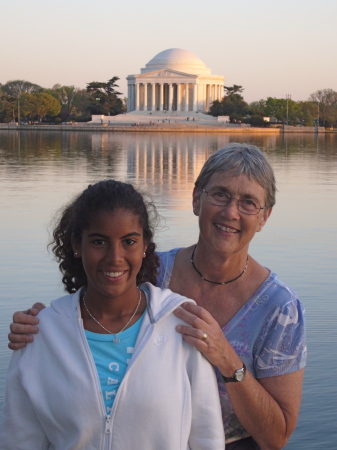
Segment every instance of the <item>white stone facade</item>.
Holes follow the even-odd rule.
[[[207,68],[203,62],[190,52],[180,49],[168,49],[158,54],[142,69],[140,74],[136,75],[130,75],[127,77],[128,85],[128,99],[127,112],[138,111],[147,111],[151,112],[160,111],[175,111],[188,113],[189,111],[198,112],[207,112],[213,101],[222,99],[224,95],[224,76],[211,75],[211,71]]]

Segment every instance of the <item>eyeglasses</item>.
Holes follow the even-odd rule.
[[[204,189],[201,190],[206,194],[206,200],[210,203],[214,205],[221,206],[226,206],[232,201],[230,200],[235,200],[239,211],[245,214],[252,215],[256,215],[262,210],[267,207],[261,207],[259,203],[255,200],[248,198],[237,199],[233,197],[227,193],[219,190],[213,190],[210,192],[208,192]]]

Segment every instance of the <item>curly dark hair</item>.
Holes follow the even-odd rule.
[[[131,212],[139,217],[139,221],[143,231],[143,240],[147,243],[146,256],[143,260],[141,268],[136,278],[137,286],[147,281],[155,285],[159,260],[155,250],[157,245],[153,242],[154,228],[159,216],[153,203],[147,194],[141,194],[130,184],[113,180],[104,180],[91,185],[69,203],[63,207],[55,218],[56,224],[52,233],[53,238],[49,244],[59,264],[59,269],[63,275],[62,279],[66,292],[73,293],[81,287],[87,285],[87,277],[83,267],[81,258],[75,258],[72,246],[72,237],[76,242],[81,243],[83,230],[87,227],[92,219],[99,211],[114,211],[118,209],[123,209]]]

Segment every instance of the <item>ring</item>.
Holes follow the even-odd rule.
[[[209,335],[205,332],[204,332],[202,337],[201,338],[202,341],[206,341],[206,340],[208,336]]]

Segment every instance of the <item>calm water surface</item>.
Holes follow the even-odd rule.
[[[259,146],[266,154],[275,170],[278,186],[277,203],[266,227],[256,235],[250,249],[250,254],[264,265],[276,271],[281,279],[295,289],[306,307],[309,357],[305,375],[303,399],[298,425],[286,449],[337,449],[336,412],[337,397],[336,380],[337,369],[336,356],[337,335],[336,331],[337,253],[337,135],[318,136],[301,134],[295,136],[168,134],[126,134],[74,132],[20,132],[0,130],[0,209],[1,213],[0,256],[1,289],[0,300],[0,411],[2,411],[6,372],[11,352],[6,348],[8,328],[13,311],[27,308],[34,301],[49,302],[63,293],[57,266],[46,249],[48,238],[48,225],[53,213],[74,195],[91,183],[107,177],[127,180],[151,193],[163,218],[156,239],[160,250],[193,244],[197,238],[197,221],[191,210],[191,194],[194,181],[207,157],[230,141],[249,142]]]

